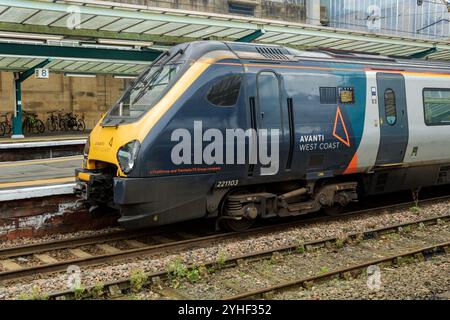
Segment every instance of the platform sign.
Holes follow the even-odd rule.
[[[35,78],[40,79],[48,79],[49,77],[49,69],[48,69],[39,68],[35,70]]]

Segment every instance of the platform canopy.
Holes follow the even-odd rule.
[[[109,74],[129,76],[138,74],[144,70],[148,65],[152,61],[161,54],[161,51],[151,50],[146,49],[142,50],[133,49],[127,50],[122,49],[74,47],[52,44],[35,44],[15,42],[13,43],[4,43],[0,42],[0,70],[7,71],[23,71],[33,67],[50,58],[52,62],[45,66],[51,71],[58,72],[85,74]]]
[[[241,16],[237,16],[152,7],[114,2],[69,0],[71,1],[0,0],[0,30],[19,32],[32,32],[44,34],[63,35],[67,37],[82,37],[122,39],[170,43],[213,38],[236,40],[260,33],[255,41],[291,46],[332,49],[376,53],[384,55],[425,57],[432,59],[450,60],[450,42],[446,40],[431,40],[383,35],[379,34],[319,27],[303,24]],[[73,26],[74,18],[78,14],[79,28],[71,29],[67,27]]]

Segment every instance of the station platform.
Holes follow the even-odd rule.
[[[75,185],[74,170],[80,167],[83,156],[77,155],[78,156],[63,157],[48,159],[6,162],[0,163],[0,201],[7,201],[66,194],[72,194]]]
[[[10,137],[0,137],[0,150],[4,149],[19,148],[31,148],[36,147],[57,146],[61,146],[79,144],[85,144],[89,133],[82,133],[78,134],[71,134],[63,135],[59,134],[39,135],[27,137],[23,139],[13,139]]]
[[[0,137],[0,163],[31,160],[48,159],[81,155],[82,153],[88,137],[88,133],[82,133],[78,134],[53,134],[32,136],[22,139],[13,139],[9,137]]]

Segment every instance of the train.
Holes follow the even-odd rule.
[[[76,194],[87,203],[93,212],[101,208],[113,208],[120,211],[119,223],[127,228],[141,228],[168,224],[200,218],[214,218],[221,227],[235,231],[242,231],[249,228],[259,219],[305,215],[322,210],[331,215],[339,215],[347,205],[363,197],[450,183],[450,65],[444,62],[347,52],[320,50],[299,50],[276,45],[217,41],[198,41],[176,45],[160,56],[134,81],[91,132],[85,148],[82,167],[76,170]]]

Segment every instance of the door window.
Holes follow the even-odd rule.
[[[272,72],[261,72],[258,77],[258,92],[260,111],[261,120],[264,125],[264,128],[270,129],[271,128],[280,128],[281,126],[280,92],[279,87],[279,82],[277,76]]]
[[[389,125],[394,126],[397,121],[396,99],[395,93],[391,88],[385,90],[384,96],[385,112],[386,121]]]

